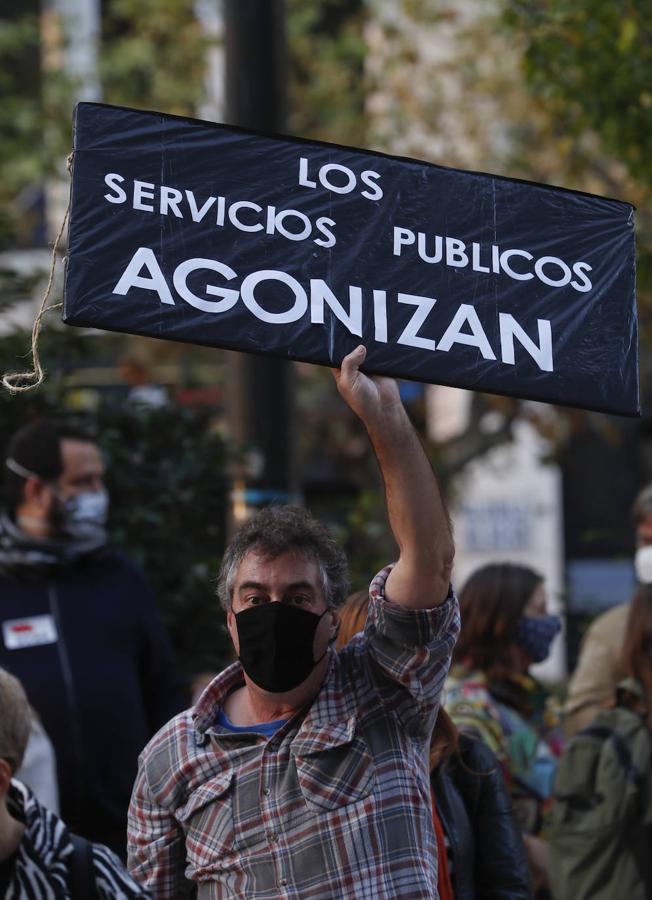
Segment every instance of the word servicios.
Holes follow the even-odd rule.
[[[326,307],[352,335],[362,337],[363,303],[370,304],[373,323],[373,340],[386,344],[392,337],[397,344],[432,352],[447,352],[457,345],[474,348],[486,360],[498,360],[507,365],[516,365],[515,341],[543,372],[553,372],[553,348],[551,322],[547,319],[537,319],[537,340],[533,339],[512,314],[499,312],[498,316],[499,346],[494,350],[474,306],[463,302],[454,311],[438,340],[421,332],[432,332],[432,322],[428,321],[437,302],[437,298],[397,292],[394,302],[415,308],[397,336],[391,335],[388,321],[395,321],[386,290],[348,286],[348,310],[323,279],[310,278],[308,290],[292,275],[277,269],[261,269],[244,276],[238,289],[227,285],[239,277],[230,266],[216,259],[195,257],[179,263],[172,274],[172,286],[177,296],[191,306],[205,313],[220,314],[233,309],[239,301],[257,320],[272,325],[282,325],[297,322],[307,316],[312,325],[324,325]],[[161,304],[176,305],[171,288],[152,248],[138,247],[112,291],[114,295],[125,296],[134,288],[148,290],[158,295]],[[201,295],[194,292],[188,284],[189,277],[200,271],[209,273]],[[284,309],[271,309],[280,294],[283,298]],[[270,303],[270,285],[275,299]]]
[[[193,191],[188,190],[182,191],[173,187],[137,180],[133,180],[129,195],[121,185],[127,181],[120,173],[108,173],[103,180],[112,191],[104,195],[104,199],[111,204],[128,204],[134,210],[187,219],[198,224],[205,219],[220,227],[224,227],[228,223],[239,231],[251,233],[263,232],[269,235],[279,234],[288,240],[297,242],[310,239],[316,244],[327,249],[337,244],[333,229],[336,223],[331,217],[320,216],[314,222],[304,213],[295,209],[279,209],[271,205],[262,206],[250,200],[229,201],[223,196],[209,196],[199,203]]]

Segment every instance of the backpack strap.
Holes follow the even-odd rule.
[[[633,763],[629,746],[621,734],[614,730],[605,726],[595,725],[591,725],[585,729],[582,733],[588,736],[596,737],[604,741],[610,740],[612,743],[619,762],[626,774],[627,779],[636,782],[640,776],[639,771]]]
[[[604,743],[610,742],[627,780],[637,785],[642,775],[633,763],[630,749],[626,741],[619,732],[607,726],[595,724],[589,726],[577,734],[576,739],[586,737],[595,738]],[[555,796],[558,801],[575,802],[579,801],[584,805],[587,797],[573,793],[562,794],[557,792]]]
[[[71,896],[72,900],[90,900],[97,896],[92,857],[92,846],[89,841],[77,834],[70,833],[73,850],[69,863]]]

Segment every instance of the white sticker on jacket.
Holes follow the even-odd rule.
[[[9,620],[2,623],[3,641],[7,650],[12,650],[48,644],[56,642],[58,638],[56,625],[53,616],[48,614],[25,618]]]

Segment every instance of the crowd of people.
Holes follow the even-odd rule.
[[[652,487],[635,504],[638,588],[633,598],[596,621],[588,632],[562,707],[532,675],[529,668],[545,659],[563,623],[547,611],[544,575],[526,567],[499,561],[475,571],[457,593],[451,585],[454,553],[452,528],[435,476],[391,379],[363,375],[364,347],[358,347],[334,373],[338,391],[365,428],[383,476],[388,517],[399,556],[372,579],[370,588],[350,594],[345,556],[326,528],[304,510],[285,506],[265,508],[237,532],[223,556],[217,588],[237,660],[210,680],[191,704],[175,672],[170,646],[145,577],[106,540],[107,501],[100,450],[86,434],[44,419],[16,433],[5,459],[5,511],[0,531],[0,898],[224,898],[512,900],[617,900],[650,900],[652,885]]]

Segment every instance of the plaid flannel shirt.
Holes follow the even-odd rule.
[[[255,733],[231,733],[216,726],[216,715],[229,692],[244,682],[239,662],[229,667],[206,688],[194,709],[178,715],[153,738],[142,754],[129,812],[129,866],[133,876],[151,888],[157,900],[180,900],[197,890],[197,898],[256,898],[260,900],[300,900],[437,898],[437,861],[430,803],[428,746],[459,625],[459,608],[452,589],[445,603],[432,609],[410,610],[382,599],[389,566],[373,579],[366,628],[338,653],[332,651],[329,671],[311,705],[285,723],[271,739]]]

